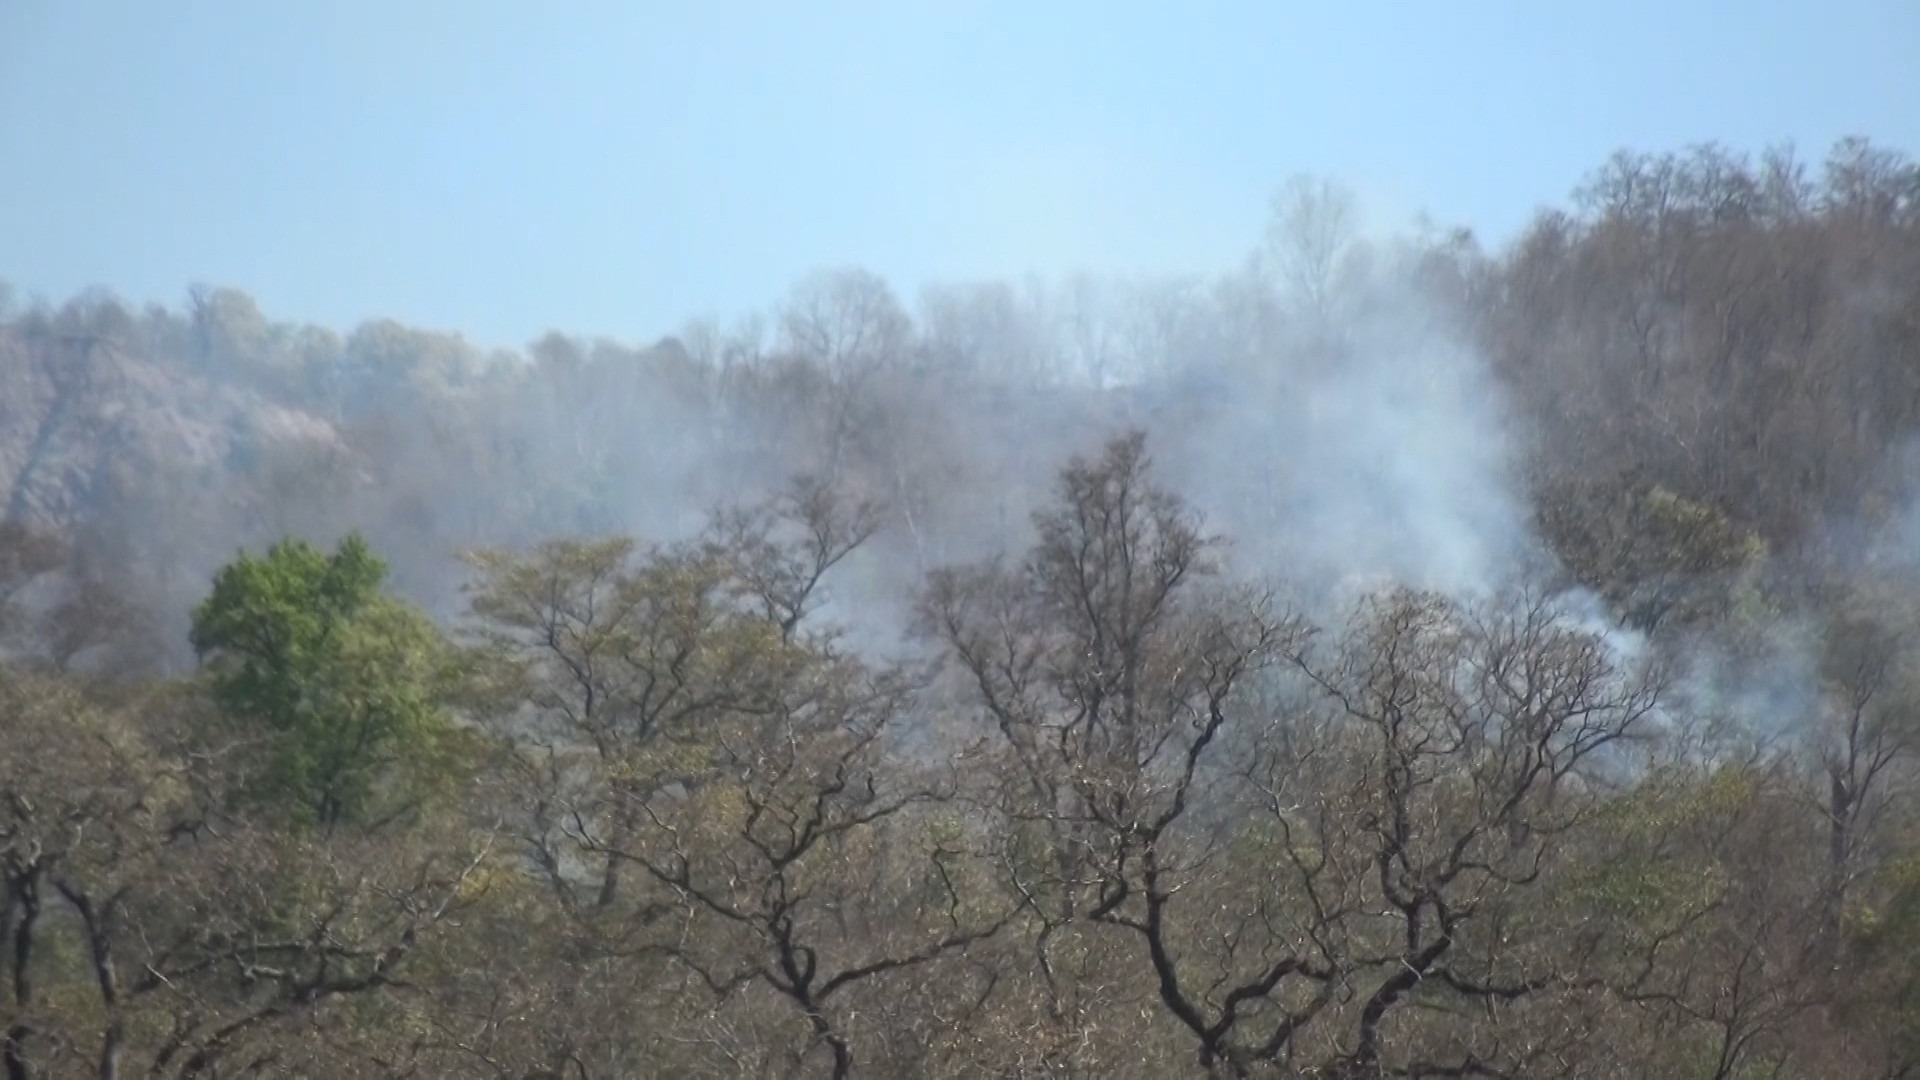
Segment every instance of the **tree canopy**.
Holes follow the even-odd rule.
[[[213,698],[238,737],[264,739],[268,765],[259,780],[259,797],[285,806],[297,817],[329,828],[414,796],[448,733],[448,718],[440,704],[448,656],[439,632],[423,613],[382,590],[387,569],[358,535],[349,535],[329,554],[299,539],[278,542],[261,557],[243,553],[215,575],[211,592],[194,611],[191,641],[208,666]]]
[[[921,1077],[1663,1077],[1891,1080],[1920,1074],[1920,563],[1914,556],[1920,353],[1920,165],[1856,140],[1811,166],[1785,151],[1620,154],[1501,251],[1446,228],[1383,239],[1335,184],[1292,183],[1248,262],[1219,276],[942,285],[915,303],[864,270],[811,275],[765,318],[696,325],[647,349],[551,333],[522,353],[484,355],[462,340],[380,319],[349,333],[277,323],[237,289],[196,287],[185,310],[132,310],[106,293],[0,310],[0,1076]]]

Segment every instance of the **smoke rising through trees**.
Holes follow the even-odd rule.
[[[347,332],[276,322],[237,287],[193,286],[182,306],[134,311],[107,293],[0,309],[0,736],[6,1068],[11,1076],[345,1072],[519,1077],[652,1075],[1903,1076],[1920,1067],[1919,579],[1913,558],[1920,357],[1920,165],[1858,140],[1813,166],[1786,151],[1620,154],[1502,251],[1459,231],[1379,228],[1334,182],[1284,184],[1244,263],[1213,276],[929,284],[917,294],[855,267],[820,270],[751,319],[695,322],[648,346],[549,334],[513,353],[379,319]]]

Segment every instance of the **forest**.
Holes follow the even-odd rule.
[[[647,346],[550,334],[516,352],[379,319],[348,332],[271,320],[240,288],[193,285],[180,305],[138,308],[103,290],[56,302],[0,296],[0,1051],[5,1077],[704,1077],[1630,1077],[1888,1080],[1920,1074],[1920,162],[1862,139],[1816,158],[1709,146],[1615,156],[1506,245],[1428,223],[1381,232],[1335,182],[1288,182],[1243,263],[1212,276],[934,284],[912,299],[861,269],[821,270],[759,317],[698,320]]]

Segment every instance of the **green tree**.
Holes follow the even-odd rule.
[[[263,558],[243,553],[217,573],[211,593],[193,612],[192,644],[213,675],[212,694],[226,718],[243,730],[264,728],[267,760],[257,787],[289,805],[295,817],[325,827],[409,808],[444,764],[454,731],[439,701],[448,653],[428,616],[382,590],[387,567],[358,535],[350,535],[329,555],[298,539],[276,543]]]

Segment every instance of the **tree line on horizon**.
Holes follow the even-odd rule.
[[[1499,253],[1456,231],[1364,242],[1338,188],[1304,181],[1284,190],[1258,257],[1219,280],[944,287],[910,314],[882,280],[853,270],[809,278],[763,327],[698,325],[645,350],[550,335],[512,358],[384,321],[350,334],[269,323],[242,292],[196,289],[186,310],[133,312],[104,294],[4,313],[0,334],[0,726],[0,1066],[7,1076],[712,1076],[1896,1077],[1920,1075],[1920,584],[1912,552],[1912,444],[1920,403],[1920,165],[1853,140],[1813,171],[1785,152],[1619,155]],[[1299,516],[1332,471],[1399,450],[1290,442],[1271,475],[1232,463],[1226,421],[1311,388],[1357,410],[1446,396],[1435,372],[1474,380],[1451,408],[1513,452],[1489,482],[1520,508],[1495,541],[1540,549],[1466,590],[1373,579],[1346,593],[1324,579],[1326,550],[1405,547],[1389,518]],[[1386,342],[1456,342],[1472,367],[1397,366]],[[1390,535],[1297,536],[1332,520]]]

